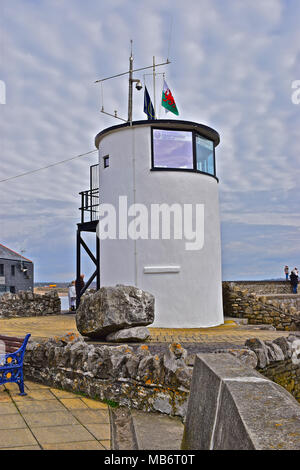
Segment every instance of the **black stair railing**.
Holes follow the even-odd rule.
[[[90,222],[95,221],[99,219],[99,188],[95,188],[89,190],[80,192],[81,200],[81,206],[79,209],[81,212],[81,223]]]

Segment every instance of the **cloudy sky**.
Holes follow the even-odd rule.
[[[0,147],[1,163],[0,180],[63,160],[94,149],[94,136],[103,129],[119,122],[100,113],[101,101],[100,86],[94,84],[95,79],[127,71],[131,38],[133,42],[135,68],[151,65],[153,56],[159,61],[165,61],[168,55],[172,63],[165,69],[167,81],[173,92],[181,119],[199,122],[215,128],[221,136],[221,143],[217,150],[217,171],[220,183],[223,279],[260,279],[283,276],[283,265],[300,266],[299,238],[300,232],[300,137],[300,106],[292,102],[292,82],[300,79],[300,2],[296,0],[186,0],[61,0],[0,0],[0,78],[6,85],[6,104],[0,104]],[[89,165],[97,163],[97,153],[20,178],[0,183],[0,242],[17,251],[26,250],[25,256],[35,261],[35,281],[68,281],[74,278],[76,224],[79,220],[79,192],[89,188]],[[105,107],[110,113],[117,109],[120,116],[127,118],[127,80],[123,78],[106,82],[103,89]],[[134,92],[134,120],[145,119],[143,112],[143,93]],[[151,93],[150,77],[145,78]]]

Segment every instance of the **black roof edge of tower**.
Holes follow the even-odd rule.
[[[210,139],[214,142],[215,148],[220,142],[220,138],[219,133],[212,128],[203,124],[195,123],[197,122],[178,120],[158,119],[156,120],[147,120],[133,121],[132,125],[128,122],[123,124],[112,126],[103,130],[96,135],[95,140],[95,144],[96,148],[99,148],[99,144],[102,137],[104,135],[122,128],[133,127],[141,125],[149,125],[157,128],[161,127],[163,128],[170,127],[170,129],[175,128],[179,128],[183,130],[196,130],[202,135]]]

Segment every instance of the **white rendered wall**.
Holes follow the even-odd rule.
[[[150,209],[150,204],[204,204],[204,244],[202,250],[190,251],[185,250],[187,240],[130,240],[100,240],[100,278],[101,286],[121,284],[134,285],[152,293],[156,298],[155,319],[154,327],[193,328],[214,326],[223,323],[220,232],[218,186],[216,179],[199,173],[180,171],[151,171],[151,127],[139,125],[120,129],[102,136],[99,147],[100,203],[109,203],[118,208],[120,196],[128,196],[128,206],[134,203],[142,203]],[[152,273],[153,269],[164,271],[167,266],[175,272],[165,273]],[[104,155],[109,155],[109,168],[104,169],[103,160]]]

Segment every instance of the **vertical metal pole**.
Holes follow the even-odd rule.
[[[78,228],[77,233],[77,237],[76,256],[76,286],[75,284],[76,290],[76,310],[79,306],[80,300],[80,290],[79,285],[81,270],[81,238],[80,231]]]
[[[155,75],[156,75],[155,72],[155,56],[153,56],[153,84],[154,100],[154,117],[156,120],[156,92]]]
[[[133,94],[132,83],[133,65],[132,46],[132,39],[131,41],[131,55],[129,59],[129,86],[128,105],[128,121],[131,125],[132,121],[132,108]]]
[[[96,284],[96,289],[99,290],[100,288],[100,240],[98,237],[97,230],[96,232],[96,252],[97,268],[96,266],[97,271]]]

